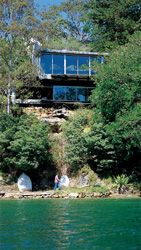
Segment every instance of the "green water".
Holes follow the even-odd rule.
[[[141,199],[123,200],[97,199],[89,200],[54,200],[24,200],[12,201],[0,200],[0,250],[16,250],[29,249],[38,250],[42,249],[49,250],[73,250],[77,249],[84,250],[82,249],[90,250],[88,249],[101,250],[141,250]]]

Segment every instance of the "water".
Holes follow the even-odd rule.
[[[58,200],[53,199],[51,200],[19,200],[17,201],[13,200],[9,201],[3,200],[0,201],[0,250],[24,250],[28,249],[33,250],[64,250],[84,250],[82,249],[91,250],[141,250],[141,199],[123,200],[97,199],[85,200]]]

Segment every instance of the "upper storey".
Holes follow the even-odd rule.
[[[57,76],[63,77],[64,76],[71,77],[75,78],[76,77],[84,78],[89,77],[94,74],[95,74],[94,65],[95,62],[102,63],[104,62],[104,56],[108,54],[106,53],[100,54],[96,52],[81,52],[77,51],[59,50],[40,50],[38,54],[37,61],[40,79],[53,79]]]

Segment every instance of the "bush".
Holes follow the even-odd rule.
[[[70,169],[74,172],[79,170],[85,164],[86,164],[89,157],[88,152],[87,142],[86,140],[87,134],[85,129],[90,126],[89,125],[89,121],[91,117],[91,111],[86,109],[82,109],[75,111],[68,121],[65,122],[62,128],[64,136],[66,142],[65,147],[65,155],[66,163],[70,165]]]
[[[141,105],[140,103],[135,106],[135,107],[124,114],[117,117],[116,121],[109,124],[106,127],[107,134],[111,143],[112,144],[115,151],[115,170],[119,173],[127,173],[131,175],[132,174],[140,176],[141,170],[140,164],[141,160],[141,129],[140,131],[141,123]]]
[[[83,166],[79,172],[79,174],[84,174],[88,176],[89,184],[89,185],[94,186],[96,183],[97,178],[98,178],[96,173],[87,165],[84,166],[84,168]]]
[[[6,114],[1,114],[0,117],[0,163],[1,161],[0,170],[11,173],[18,170],[27,171],[27,170],[43,168],[47,166],[50,159],[48,135],[48,127],[43,123],[33,116],[24,115],[20,117],[16,118]]]
[[[127,175],[121,174],[123,175],[118,175],[118,176],[114,178],[114,181],[117,187],[118,192],[119,194],[124,193],[126,192],[129,181],[129,177],[125,176]]]

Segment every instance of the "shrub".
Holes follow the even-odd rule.
[[[3,171],[12,173],[16,170],[20,170],[25,171],[32,169],[37,169],[45,167],[49,164],[50,156],[49,150],[48,131],[48,127],[43,123],[33,116],[24,115],[20,117],[15,118],[6,114],[2,114],[0,121],[0,129],[1,127],[0,134],[0,158],[1,162],[0,169]]]
[[[70,165],[70,169],[74,172],[79,170],[84,164],[86,164],[89,157],[88,153],[87,140],[86,142],[87,133],[85,132],[85,128],[89,125],[89,121],[91,116],[91,111],[90,111],[86,109],[81,109],[76,111],[75,111],[73,115],[71,116],[69,120],[65,122],[62,128],[64,137],[66,142],[65,149],[65,155],[66,163]]]
[[[84,174],[88,176],[89,184],[90,185],[94,186],[96,183],[97,178],[98,178],[96,173],[89,167],[91,166],[86,165],[80,169],[79,174]]]
[[[129,181],[129,177],[125,176],[127,175],[121,174],[123,175],[119,175],[114,178],[114,181],[117,187],[118,192],[119,194],[124,193],[126,192]]]

